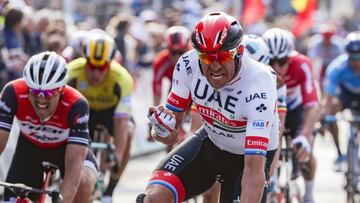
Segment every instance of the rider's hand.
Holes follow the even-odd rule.
[[[148,130],[147,139],[146,137],[147,141],[152,142],[156,141],[155,140],[152,136],[152,125],[149,121],[148,126]]]
[[[177,130],[175,129],[176,121],[175,116],[171,110],[166,109],[162,106],[157,106],[159,107],[150,107],[149,110],[148,118],[154,129],[155,133],[152,135],[154,139],[161,142],[165,144],[173,144],[176,142],[177,136]]]
[[[295,146],[296,152],[296,156],[300,163],[301,162],[307,162],[310,160],[311,150],[311,145],[307,138],[303,135],[301,135],[292,140],[292,144]]]

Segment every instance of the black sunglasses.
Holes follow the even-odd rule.
[[[269,65],[271,66],[275,64],[276,63],[280,66],[284,66],[288,61],[288,57],[284,57],[285,58],[276,59],[278,58],[273,59],[270,59]]]

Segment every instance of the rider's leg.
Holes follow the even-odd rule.
[[[129,131],[127,135],[128,137],[124,154],[123,159],[121,161],[119,171],[119,176],[121,177],[127,165],[130,158],[131,147],[132,139],[134,135],[134,129],[133,129],[129,130]]]
[[[93,191],[96,181],[96,169],[88,167],[89,166],[83,166],[81,173],[81,178],[79,187],[74,199],[73,203],[86,203],[90,202],[91,195]]]
[[[201,129],[198,134],[191,137],[186,140],[163,158],[153,173],[146,189],[145,193],[138,196],[138,202],[142,201],[147,203],[152,202],[166,203],[181,202],[185,200],[196,196],[208,190],[214,183],[216,179],[217,171],[215,168],[220,165],[217,161],[216,154],[219,149],[215,147],[213,143],[209,139],[205,130]]]
[[[333,137],[335,146],[336,146],[337,151],[338,155],[338,157],[341,157],[342,155],[339,142],[339,130],[337,122],[332,122],[334,123],[330,123],[329,128],[329,130]],[[331,115],[335,115],[337,112],[341,111],[341,104],[337,99],[333,101],[332,102],[332,106],[335,108],[331,108]]]
[[[109,182],[107,187],[104,193],[104,196],[109,196],[111,197],[116,186],[120,178],[120,172],[119,167],[116,171],[112,166],[110,173],[111,171]],[[121,145],[118,143],[121,139],[114,137],[114,143],[116,147]],[[126,143],[128,139],[127,134],[126,133]],[[117,150],[119,149],[115,149],[115,151]],[[125,155],[125,151],[124,149],[124,153]],[[107,136],[109,136],[108,134]]]
[[[316,168],[316,160],[312,153],[309,161],[306,164],[306,170],[302,169],[302,174],[305,180],[305,189],[304,202],[309,202],[313,201],[313,191],[314,179]]]
[[[220,191],[221,185],[217,180],[211,187],[211,188],[206,191],[206,192],[202,194],[203,199],[203,203],[218,203],[219,201]]]

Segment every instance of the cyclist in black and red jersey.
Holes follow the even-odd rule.
[[[63,202],[88,202],[96,180],[97,167],[94,156],[88,148],[89,142],[89,132],[88,128],[89,110],[88,104],[84,97],[76,90],[69,86],[65,85],[65,79],[67,75],[67,66],[65,60],[54,52],[43,52],[30,58],[23,71],[23,78],[9,82],[5,87],[0,98],[0,155],[5,148],[14,119],[20,130],[20,135],[18,139],[16,150],[6,180],[11,183],[22,183],[39,189],[42,185],[43,179],[42,162],[47,161],[57,165],[63,179],[60,185],[60,193],[63,197]],[[5,189],[5,201],[13,195],[11,191]],[[37,196],[30,196],[31,200],[36,201]]]

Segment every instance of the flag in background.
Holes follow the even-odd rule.
[[[315,11],[317,10],[317,0],[291,0],[291,4],[294,9],[295,9],[297,13],[295,21],[293,26],[293,30],[292,31],[295,37],[299,36],[305,31],[313,26],[314,18]]]
[[[266,8],[264,2],[264,0],[244,0],[243,8],[242,13],[241,20],[243,25],[248,25],[252,23],[254,23],[262,19],[265,14]]]

